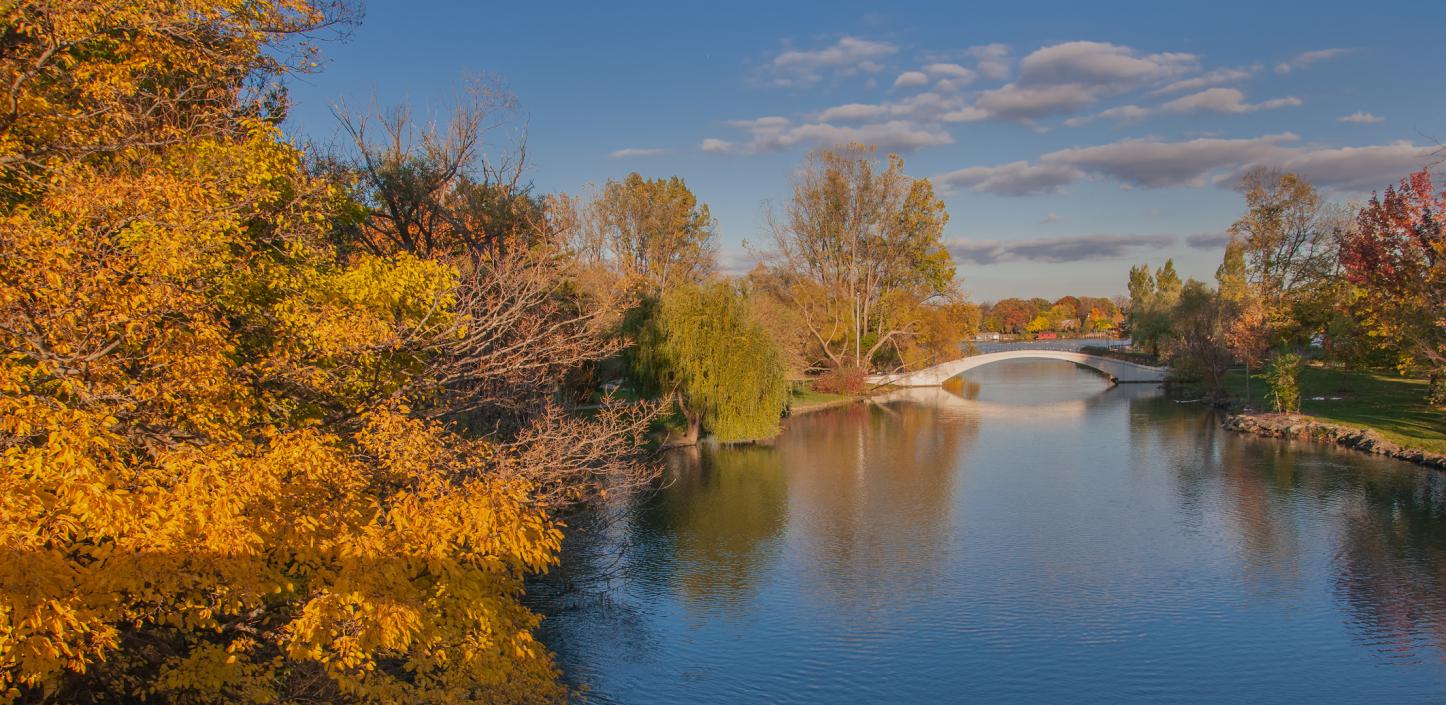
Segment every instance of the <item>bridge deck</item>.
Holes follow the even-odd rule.
[[[1039,349],[1019,349],[971,356],[911,372],[877,375],[868,377],[869,384],[884,385],[929,387],[942,385],[945,381],[975,367],[1005,360],[1026,359],[1048,359],[1065,361],[1092,368],[1120,383],[1159,383],[1164,381],[1168,368],[1143,365],[1121,360],[1071,351]]]

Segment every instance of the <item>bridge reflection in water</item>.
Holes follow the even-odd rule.
[[[610,495],[601,525],[571,516],[563,565],[529,583],[528,596],[546,617],[538,630],[572,683],[588,686],[585,703],[733,705],[877,702],[1106,702],[1130,705],[1207,702],[1295,703],[1440,702],[1446,681],[1446,475],[1357,452],[1229,434],[1206,407],[1167,398],[1153,384],[1111,385],[1103,376],[1060,362],[1020,361],[982,367],[941,387],[900,388],[875,400],[791,417],[783,434],[767,446],[706,446],[670,454],[668,479],[655,491]],[[568,589],[606,584],[606,593]]]

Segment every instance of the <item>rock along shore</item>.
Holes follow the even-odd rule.
[[[1446,471],[1446,455],[1401,446],[1385,439],[1375,430],[1348,427],[1317,421],[1307,416],[1273,413],[1248,413],[1229,415],[1222,425],[1228,430],[1268,437],[1310,440],[1334,444],[1355,450],[1420,464]]]

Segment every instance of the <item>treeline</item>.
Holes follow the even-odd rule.
[[[0,603],[0,702],[555,702],[567,697],[550,654],[531,637],[538,618],[521,604],[524,577],[558,561],[563,514],[578,504],[652,480],[647,435],[661,413],[677,410],[690,438],[751,439],[774,433],[796,380],[856,391],[866,371],[947,359],[978,328],[979,310],[964,300],[940,237],[948,215],[927,181],[905,177],[902,160],[860,147],[814,153],[799,169],[753,272],[733,279],[718,273],[714,219],[681,179],[630,175],[582,196],[536,193],[526,178],[525,145],[483,145],[490,126],[507,119],[511,98],[485,85],[470,85],[448,121],[414,121],[405,109],[340,112],[343,145],[328,149],[292,144],[278,129],[287,112],[283,78],[318,65],[308,39],[356,21],[346,5],[300,0],[137,2],[14,3],[2,10],[5,107],[0,118]],[[598,392],[620,381],[638,397]]]
[[[715,224],[707,208],[678,177],[649,179],[636,174],[603,185],[588,196],[561,199],[558,220],[567,223],[583,287],[602,299],[606,291],[630,301],[615,336],[629,347],[612,365],[599,365],[598,373],[649,398],[661,399],[682,418],[684,429],[669,442],[692,443],[704,432],[723,442],[764,438],[776,434],[793,386],[806,381],[821,390],[848,393],[862,392],[864,375],[871,370],[923,365],[958,357],[960,345],[979,329],[979,309],[965,300],[956,283],[953,261],[940,240],[947,214],[928,181],[905,177],[901,158],[876,159],[871,148],[854,146],[812,153],[795,172],[792,197],[770,215],[771,242],[755,253],[761,263],[743,277],[728,277],[716,270]]]
[[[1053,301],[1037,297],[1032,299],[1008,298],[992,303],[985,303],[980,306],[982,319],[981,330],[990,332],[1015,335],[1048,332],[1075,334],[1106,333],[1117,331],[1124,319],[1119,302],[1109,298],[1068,295]]]
[[[1424,169],[1359,206],[1328,203],[1314,186],[1297,174],[1255,169],[1239,184],[1247,211],[1230,227],[1231,238],[1212,286],[1192,279],[1182,283],[1170,262],[1153,272],[1143,264],[1130,270],[1127,326],[1135,346],[1171,361],[1179,377],[1200,381],[1211,394],[1222,395],[1225,370],[1232,364],[1244,364],[1247,372],[1264,370],[1277,411],[1299,411],[1298,371],[1306,356],[1349,368],[1392,366],[1401,374],[1426,376],[1429,404],[1446,406],[1446,243],[1441,216],[1446,200]]]

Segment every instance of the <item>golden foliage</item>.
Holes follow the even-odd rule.
[[[332,221],[354,206],[334,185],[307,175],[300,154],[237,95],[247,77],[279,68],[261,50],[287,30],[316,26],[327,17],[308,2],[19,3],[4,13],[7,53],[0,60],[13,103],[0,129],[0,166],[7,170],[0,222],[0,652],[0,702],[544,702],[562,699],[551,656],[530,634],[538,619],[519,602],[523,577],[555,562],[560,529],[539,504],[521,450],[459,435],[410,411],[430,393],[416,373],[471,324],[457,305],[459,274],[455,266],[405,253],[343,256],[330,240]]]
[[[262,125],[241,141],[206,140],[136,157],[138,168],[121,173],[77,164],[55,173],[42,201],[0,219],[0,351],[0,551],[0,690],[8,699],[65,698],[73,688],[188,702],[272,702],[311,697],[370,702],[546,699],[558,695],[550,655],[530,637],[536,618],[517,602],[523,575],[550,565],[561,540],[557,527],[529,498],[531,487],[497,449],[408,416],[399,394],[417,361],[408,341],[449,325],[453,268],[404,255],[340,262],[321,244],[329,190],[301,175],[297,154]]]

